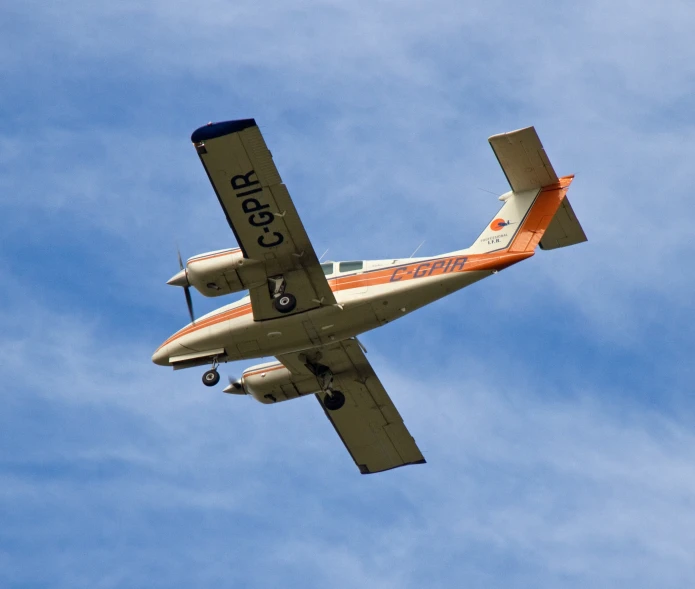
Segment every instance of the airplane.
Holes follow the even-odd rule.
[[[577,244],[587,240],[566,195],[574,176],[557,177],[533,126],[488,138],[512,190],[500,196],[503,206],[470,247],[438,256],[330,262],[320,263],[254,118],[206,124],[190,136],[239,246],[190,257],[184,267],[179,253],[179,271],[167,283],[184,289],[191,322],[165,340],[152,357],[154,364],[181,369],[211,364],[201,379],[206,386],[215,386],[220,381],[219,363],[274,356],[277,360],[250,367],[223,389],[225,393],[247,395],[267,405],[314,394],[362,474],[427,462],[366,357],[359,335],[405,316],[415,310],[533,256],[537,247],[548,250]],[[193,314],[190,286],[209,298],[247,291],[249,295],[196,319]]]

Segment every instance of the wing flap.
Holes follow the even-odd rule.
[[[380,383],[374,378],[364,384],[353,379],[348,382],[345,378],[338,379],[338,388],[346,395],[346,404],[338,411],[324,410],[362,474],[379,472],[410,464],[424,463],[425,460],[397,410]]]

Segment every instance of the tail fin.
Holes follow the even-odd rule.
[[[497,215],[468,250],[472,253],[485,253],[502,250],[516,253],[533,252],[539,243],[543,249],[552,249],[586,241],[586,237],[565,195],[574,176],[558,178],[550,163],[534,128],[529,127],[524,129],[490,137],[489,141],[512,189],[512,190],[499,198],[505,202]]]

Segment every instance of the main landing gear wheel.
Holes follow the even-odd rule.
[[[276,310],[282,313],[288,313],[294,310],[297,303],[296,299],[293,295],[288,293],[284,293],[273,300],[273,304]]]
[[[324,396],[323,403],[326,408],[331,411],[335,411],[339,409],[344,406],[345,400],[345,396],[341,391],[333,390],[331,394],[328,393]]]
[[[216,369],[212,369],[207,371],[203,375],[202,380],[203,384],[209,387],[215,386],[220,380],[220,375]]]

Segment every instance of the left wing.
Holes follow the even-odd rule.
[[[259,262],[240,268],[239,273],[243,283],[250,291],[254,320],[274,319],[282,315],[273,307],[268,278],[282,276],[286,282],[286,292],[293,294],[297,300],[296,313],[336,302],[313,248],[287,190],[282,181],[254,118],[210,124],[196,130],[191,138],[245,258]]]
[[[313,375],[306,365],[307,361],[329,367],[333,375],[333,388],[342,392],[346,398],[344,406],[336,411],[323,409],[362,474],[374,473],[411,464],[420,464],[426,462],[395,406],[368,361],[356,340],[347,340],[331,345],[299,353],[284,354],[277,357],[293,375],[301,378]],[[321,399],[317,393],[319,401],[323,407]]]

